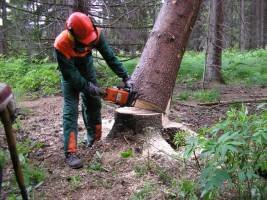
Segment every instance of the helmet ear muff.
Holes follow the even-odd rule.
[[[90,20],[94,29],[94,30],[97,35],[97,39],[98,37],[98,33],[96,25],[95,27],[95,22],[96,22],[92,16],[88,16],[88,17]]]
[[[75,40],[78,38],[76,37],[74,32],[72,28],[68,28],[67,30],[68,30],[71,35],[72,35]]]
[[[77,41],[77,37],[74,32],[73,28],[71,27],[68,21],[68,19],[65,23],[65,29],[67,29],[70,34],[71,34],[75,41]]]

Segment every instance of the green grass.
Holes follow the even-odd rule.
[[[206,102],[213,102],[218,101],[220,95],[218,91],[216,90],[199,90],[201,91],[194,92],[193,95],[193,99],[198,101],[201,102],[205,103]]]
[[[97,161],[92,161],[94,162],[91,162],[87,168],[87,171],[88,173],[92,173],[96,171],[103,171],[103,167],[101,162]]]
[[[72,189],[74,189],[74,190],[80,187],[82,183],[82,177],[78,175],[73,175],[75,176],[70,176],[68,179],[69,182]]]
[[[155,190],[154,186],[150,183],[148,183],[146,182],[143,187],[138,190],[134,193],[133,194],[130,198],[130,200],[141,200],[150,199],[150,197],[151,197],[154,190]]]
[[[173,142],[176,146],[178,148],[186,145],[186,138],[189,134],[187,132],[183,131],[179,131],[175,133],[173,140]]]
[[[190,93],[187,91],[182,91],[184,92],[180,92],[176,98],[177,100],[186,101],[190,98]]]
[[[227,82],[236,84],[236,83],[248,85],[267,85],[267,50],[263,50],[248,51],[250,52],[241,53],[234,51],[226,51],[223,55],[223,76],[226,81]]]
[[[22,167],[22,170],[25,184],[29,192],[29,196],[33,191],[34,193],[34,187],[39,184],[43,182],[46,176],[46,172],[41,166],[37,166],[33,163],[31,161],[28,157],[30,153],[43,147],[45,145],[41,142],[34,142],[29,139],[26,140],[22,142],[18,142],[16,146],[19,155],[20,163]],[[13,171],[11,171],[11,178],[4,181],[2,185],[6,185],[5,190],[9,192],[10,195],[9,195],[8,199],[12,199],[17,197],[17,194],[19,194],[19,190],[17,186],[16,179]],[[0,150],[0,161],[1,159],[1,155],[5,155],[5,160],[10,159],[8,153],[4,152],[4,154]],[[0,164],[3,164],[2,160]]]
[[[122,158],[128,158],[133,157],[133,150],[132,149],[128,149],[128,150],[121,152],[120,154]]]
[[[1,148],[0,150],[0,168],[3,168],[5,164],[6,160],[6,155],[7,157],[5,150],[4,152]]]
[[[180,68],[177,78],[177,83],[185,83],[190,84],[194,82],[198,81],[202,79],[203,68],[205,61],[205,54],[203,53],[189,51],[187,52],[186,52],[183,58]]]
[[[220,93],[216,90],[199,90],[197,91],[193,91],[191,92],[187,91],[183,91],[178,94],[175,98],[177,100],[184,101],[188,101],[188,100],[200,102],[205,103],[210,102],[214,102],[218,101],[220,97]]]
[[[139,164],[134,167],[134,171],[137,177],[142,177],[146,174],[147,174],[149,170],[149,166],[146,164]]]
[[[54,94],[60,92],[60,72],[56,69],[58,64],[44,60],[30,60],[26,57],[21,56],[17,58],[13,57],[9,58],[0,57],[0,78],[1,82],[5,82],[11,85],[17,96],[28,96],[35,97]],[[242,53],[236,50],[225,50],[223,54],[222,63],[222,71],[224,79],[229,84],[256,85],[267,86],[267,51],[262,49],[263,50],[257,50],[245,52]],[[199,52],[187,51],[184,56],[177,78],[177,83],[182,83],[191,84],[200,81],[202,78],[203,68],[205,61],[205,52]],[[116,85],[120,84],[121,79],[116,76],[103,60],[99,62],[95,62],[99,84],[103,87]],[[122,63],[130,74],[132,73],[139,61],[139,57],[134,59]],[[189,97],[184,93],[184,96],[180,96],[181,100],[185,100]],[[124,57],[120,57],[121,60],[128,60]]]
[[[258,50],[254,50],[246,52],[240,52],[236,50],[226,50],[223,52],[222,63],[222,71],[223,77],[228,84],[243,84],[248,86],[253,85],[267,85],[267,51],[263,49]],[[202,80],[203,68],[205,61],[205,53],[201,52],[192,52],[188,51],[184,56],[179,72],[177,79],[177,83],[185,83],[190,84],[194,82]]]
[[[53,63],[44,63],[40,61],[39,63],[31,63],[28,59],[23,57],[19,58],[8,58],[0,57],[0,78],[1,82],[5,82],[11,86],[17,97],[46,95],[50,95],[59,92],[60,84],[60,80],[58,71],[56,69],[57,64]]]

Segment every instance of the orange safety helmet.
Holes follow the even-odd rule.
[[[87,45],[96,40],[97,38],[97,31],[90,18],[86,15],[80,12],[73,12],[69,17],[66,22],[66,27],[74,37],[76,39],[80,42],[86,45]]]

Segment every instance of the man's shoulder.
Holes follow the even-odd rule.
[[[70,39],[68,35],[68,31],[66,30],[62,31],[56,38],[54,44],[54,48],[56,49],[63,54],[68,58],[70,58],[72,56],[73,48],[73,43]]]

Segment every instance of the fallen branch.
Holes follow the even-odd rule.
[[[198,104],[194,103],[190,103],[184,102],[186,103],[179,102],[175,102],[175,104],[182,106],[191,107],[195,107],[200,106]]]
[[[221,105],[225,105],[239,103],[258,103],[267,101],[267,98],[259,98],[257,99],[241,99],[226,101],[211,102],[207,103],[198,103],[198,105],[202,106],[206,106]]]

